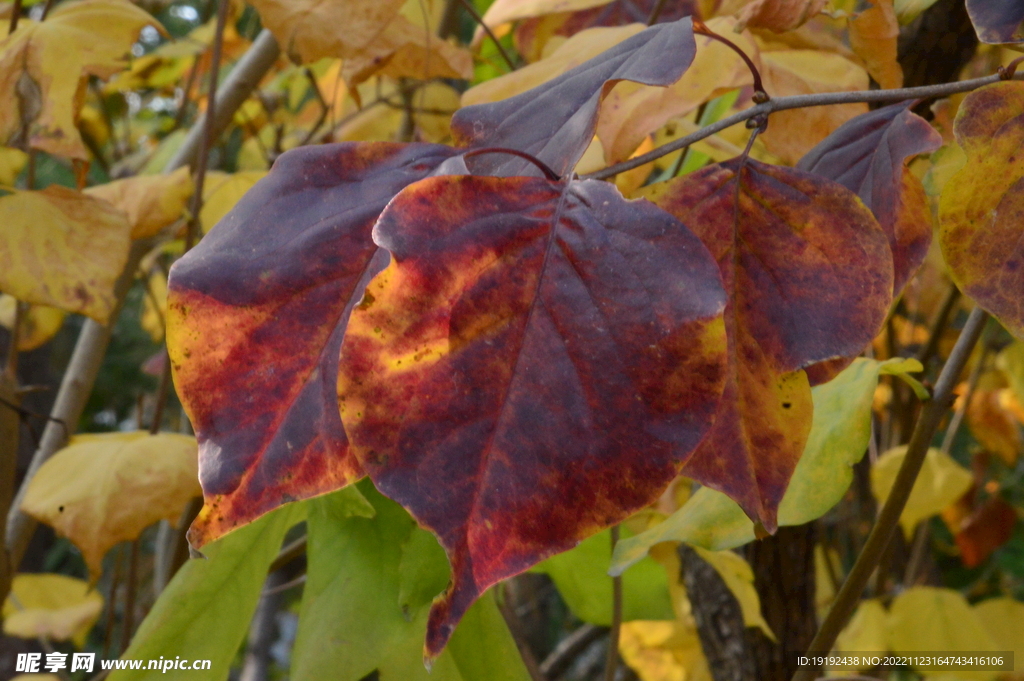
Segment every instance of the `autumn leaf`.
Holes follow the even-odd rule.
[[[125,214],[132,227],[131,239],[139,239],[154,236],[181,217],[193,192],[193,183],[189,169],[183,167],[167,175],[143,175],[114,181],[86,189],[85,194],[104,200]]]
[[[1000,650],[1013,651],[1016,660],[1023,659],[1024,653],[1024,603],[1008,597],[987,598],[971,607],[983,626]]]
[[[753,80],[751,71],[735,51],[723,44],[706,36],[700,35],[696,37],[696,55],[689,69],[678,81],[667,87],[653,87],[631,83],[621,83],[612,90],[602,103],[596,131],[605,149],[605,158],[608,163],[616,163],[628,158],[647,135],[655,131],[671,119],[683,116],[703,103],[734,89],[751,85]],[[748,33],[735,34],[736,21],[728,16],[708,20],[707,26],[716,33],[725,35],[756,62],[759,49]]]
[[[779,33],[795,29],[817,14],[825,7],[827,0],[754,0],[742,8],[737,15],[739,22],[737,29],[742,30],[748,26],[754,28],[766,28]]]
[[[1024,253],[1021,249],[1021,214],[1024,209],[1024,193],[1021,181],[1024,176],[1024,164],[1019,163],[1019,149],[1024,140],[1024,84],[1012,81],[998,83],[976,90],[965,97],[955,118],[954,133],[967,158],[966,164],[944,187],[939,204],[940,240],[942,252],[954,281],[963,292],[999,319],[1008,330],[1019,338],[1024,338],[1024,316],[1020,304],[1024,291]]]
[[[254,0],[253,5],[257,10],[264,25],[271,30],[284,52],[297,62],[310,63],[326,57],[346,59],[357,56],[371,44],[398,15],[405,0],[356,0],[343,3],[314,0]],[[338,30],[343,25],[346,30]]]
[[[487,10],[483,17],[484,23],[491,28],[522,19],[556,13],[571,12],[607,5],[611,0],[496,0]]]
[[[342,419],[357,457],[382,492],[406,506],[419,522],[437,534],[453,565],[452,587],[433,607],[427,641],[427,656],[437,655],[468,605],[491,584],[519,572],[654,501],[707,429],[721,389],[723,362],[722,292],[714,263],[694,236],[667,214],[643,202],[627,202],[608,184],[592,181],[564,185],[537,178],[447,177],[430,178],[411,186],[392,200],[374,228],[374,241],[391,251],[392,264],[368,284],[363,302],[353,311],[342,349],[338,385]]]
[[[0,289],[25,302],[51,306],[86,315],[104,324],[114,306],[113,286],[127,259],[131,226],[123,214],[104,201],[58,186],[52,186],[40,191],[0,189],[0,235],[6,247],[0,251]]]
[[[102,558],[108,549],[120,542],[135,539],[148,526],[162,518],[176,523],[186,503],[201,492],[197,484],[196,442],[191,436],[168,433],[153,435],[140,431],[75,436],[66,447],[47,460],[31,480],[21,507],[24,512],[49,525],[68,538],[81,550],[93,581],[98,579],[102,570]]]
[[[212,171],[207,173],[203,191],[203,204],[200,210],[200,222],[204,233],[208,231],[222,219],[257,182],[267,175],[267,171],[241,171],[229,174],[219,171]]]
[[[1024,42],[1024,7],[1014,0],[967,0],[966,4],[967,10],[979,39],[983,42],[995,44]]]
[[[754,584],[754,571],[743,557],[732,551],[711,551],[695,546],[696,553],[712,566],[722,579],[726,586],[736,599],[741,610],[745,627],[758,627],[769,640],[776,641],[776,637],[762,615],[760,598]]]
[[[28,155],[19,149],[8,147],[0,147],[0,186],[10,186],[14,185],[18,177],[27,163]]]
[[[780,526],[800,525],[821,517],[841,500],[853,480],[853,467],[864,455],[869,441],[873,395],[880,373],[894,375],[922,368],[916,360],[893,359],[882,362],[859,357],[832,381],[812,388],[813,408],[812,427],[802,454],[780,504],[778,520]],[[617,544],[612,561],[610,574],[617,574],[642,557],[659,542],[677,541],[715,551],[734,548],[755,540],[754,525],[736,502],[720,492],[705,486],[692,495],[685,504],[662,522],[635,537],[626,537]]]
[[[930,448],[900,518],[900,523],[907,537],[911,536],[918,522],[939,513],[947,506],[955,501],[970,488],[973,480],[971,473],[946,454],[935,448]],[[906,455],[907,446],[900,446],[882,454],[870,471],[872,491],[879,504],[884,504],[892,488],[898,471]]]
[[[643,25],[631,24],[624,27],[587,29],[573,36],[543,59],[511,72],[476,85],[462,94],[462,107],[497,102],[520,94],[554,79],[577,67],[627,39],[643,31]]]
[[[894,7],[893,0],[868,0],[869,5],[849,20],[849,36],[851,47],[857,56],[864,61],[866,70],[882,88],[889,89],[902,87],[903,81],[902,69],[897,59],[897,40],[899,36],[899,24]]]
[[[103,597],[84,580],[58,574],[36,573],[21,573],[14,576],[10,592],[3,605],[3,632],[8,635],[32,639],[43,638],[58,641],[72,640],[79,647],[83,646],[87,635],[103,609]]]
[[[964,567],[974,568],[982,564],[997,549],[1011,539],[1018,518],[1014,507],[999,497],[992,497],[983,503],[956,528],[954,536]]]
[[[648,189],[647,195],[694,230],[718,261],[729,299],[725,317],[729,343],[729,374],[714,428],[683,468],[684,474],[735,499],[747,514],[772,532],[777,527],[777,508],[806,442],[812,422],[811,390],[802,368],[819,361],[858,353],[874,336],[884,318],[891,298],[892,260],[886,236],[868,210],[844,187],[801,171],[735,159]]]
[[[19,22],[17,31],[0,41],[0,99],[8,104],[0,108],[0,141],[11,146],[28,145],[55,155],[83,159],[90,158],[74,123],[82,101],[79,95],[83,77],[90,75],[105,78],[121,70],[127,63],[125,58],[143,26],[158,24],[153,17],[126,0],[78,0],[57,6],[44,23],[26,19]],[[28,130],[27,140],[23,135],[26,125]]]
[[[163,272],[158,270],[151,273],[146,282],[146,295],[143,302],[143,308],[140,320],[140,325],[150,336],[154,341],[159,343],[164,339],[166,331],[166,317],[168,290],[167,279]]]
[[[888,631],[890,649],[897,654],[912,654],[918,651],[995,651],[995,644],[983,627],[977,614],[970,606],[962,594],[955,590],[923,586],[918,586],[907,589],[895,597],[889,608]],[[987,679],[993,677],[993,673],[961,672],[967,678]]]
[[[640,621],[622,623],[619,645],[619,651],[625,663],[644,681],[713,681],[705,658],[696,626],[692,621]]]
[[[874,651],[883,652],[889,650],[888,631],[888,613],[879,599],[872,598],[861,601],[848,623],[836,639],[835,649],[837,653],[858,653],[866,651]],[[859,670],[869,669],[872,665],[866,660],[851,668]],[[858,655],[850,658],[858,660],[865,659]]]
[[[457,151],[443,146],[371,143],[330,145],[297,149],[279,158],[273,168],[201,242],[170,269],[168,305],[168,345],[175,383],[199,439],[200,473],[206,504],[190,531],[189,540],[197,547],[285,503],[333,491],[363,476],[360,467],[347,453],[347,442],[338,413],[335,389],[338,352],[350,308],[358,302],[366,281],[386,264],[388,256],[370,241],[370,230],[387,201],[406,185],[427,175]]]
[[[1012,411],[1004,406],[1002,397],[1006,389],[986,389],[980,388],[975,390],[966,408],[967,423],[976,440],[987,450],[996,454],[1011,468],[1015,465],[1022,444],[1019,423]]]
[[[760,54],[764,87],[768,94],[774,97],[866,90],[870,82],[865,70],[840,54],[810,49],[763,50]],[[867,111],[866,104],[838,104],[804,109],[774,112],[770,117],[768,128],[761,137],[768,149],[789,164],[794,164],[817,144],[852,118]]]
[[[455,144],[482,147],[511,147],[529,153],[547,165],[559,176],[563,176],[575,165],[590,143],[600,102],[618,81],[627,80],[650,85],[668,85],[681,77],[694,58],[695,48],[691,21],[686,18],[675,22],[650,27],[604,51],[595,57],[528,91],[494,103],[465,106],[453,116],[451,127]],[[468,165],[474,174],[506,176],[539,174],[537,169],[525,160],[498,154],[474,157]],[[510,120],[534,122],[527,125],[509,125]]]
[[[888,236],[894,264],[894,296],[900,294],[906,284],[923,262],[931,242],[931,210],[920,181],[906,167],[915,156],[936,150],[941,146],[941,137],[926,121],[910,111],[909,102],[881,108],[853,118],[808,152],[798,163],[797,167],[837,182],[858,195],[871,210]]]
[[[254,4],[264,24],[272,31],[285,52],[296,62],[309,63],[328,57],[344,59],[343,78],[351,88],[375,74],[424,79],[436,78],[470,78],[472,73],[472,59],[467,51],[434,36],[432,27],[418,25],[401,14],[405,0],[359,0],[341,3],[312,0],[256,0]],[[419,12],[419,4],[414,2],[415,10]]]
[[[22,317],[18,337],[18,351],[30,351],[40,347],[52,338],[62,327],[66,314],[63,310],[43,305],[31,305]],[[13,329],[15,323],[17,300],[12,296],[5,294],[0,294],[0,325],[9,330]]]

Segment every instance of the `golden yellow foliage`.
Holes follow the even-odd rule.
[[[3,605],[4,633],[23,638],[45,637],[57,641],[72,640],[79,648],[84,644],[86,636],[103,609],[103,597],[85,581],[59,574],[16,574],[13,580],[11,591]]]
[[[947,506],[953,503],[970,488],[973,479],[970,472],[938,449],[932,448],[928,452],[900,519],[900,524],[908,537],[912,534],[918,522],[939,513]],[[879,457],[871,471],[872,491],[879,504],[883,504],[891,491],[897,473],[906,455],[907,446],[902,446],[890,450]],[[942,648],[929,648],[926,650],[941,650]]]
[[[199,495],[197,445],[194,437],[170,433],[152,435],[139,431],[74,436],[69,444],[44,463],[30,483],[21,507],[24,512],[54,527],[60,534],[69,538],[81,551],[94,581],[100,576],[102,559],[107,550],[121,541],[134,540],[146,527],[163,518],[176,522],[185,504],[192,498]]]

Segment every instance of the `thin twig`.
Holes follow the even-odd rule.
[[[718,34],[705,25],[703,22],[694,18],[693,21],[693,30],[695,34],[703,35],[721,43],[727,46],[743,60],[751,74],[753,79],[754,97],[755,103],[762,103],[770,99],[764,89],[759,71],[753,61],[740,47],[730,40]]]
[[[615,675],[618,668],[619,652],[619,642],[622,620],[623,600],[622,579],[620,574],[612,578],[612,590],[613,602],[612,619],[609,637],[607,658],[604,677],[605,681],[614,681]],[[611,550],[613,554],[619,539],[620,531],[619,525],[611,526],[610,536],[611,540]]]
[[[540,671],[543,676],[550,681],[554,681],[566,671],[574,660],[599,638],[607,633],[608,629],[591,624],[584,624],[578,628],[557,644],[553,651],[544,659],[540,666]]]
[[[808,649],[812,654],[825,653],[831,650],[838,635],[856,606],[866,585],[882,554],[889,544],[928,450],[934,434],[947,411],[960,375],[985,326],[989,315],[980,308],[974,308],[937,380],[932,399],[926,402],[919,417],[905,456],[888,497],[861,552]],[[794,674],[793,681],[812,681],[817,673],[812,667],[802,667]]]
[[[485,32],[495,45],[504,61],[510,71],[516,71],[516,68],[513,61],[499,40],[477,11],[470,0],[460,0],[461,4],[477,23]]]
[[[953,83],[907,88],[830,93],[776,97],[720,120],[688,135],[666,144],[650,152],[581,177],[581,179],[606,179],[615,175],[644,165],[708,137],[739,123],[779,111],[837,104],[894,102],[913,99],[945,96],[974,90],[1004,80],[999,74]]]
[[[295,540],[283,548],[268,568],[268,573],[272,573],[284,567],[305,554],[307,546],[307,537],[303,536]]]
[[[46,0],[39,20],[44,21],[47,17],[54,3],[54,0]]]
[[[323,125],[327,117],[330,108],[323,95],[317,83],[316,78],[310,68],[306,67],[304,73],[321,108],[321,111],[313,127],[307,133],[304,137],[299,146],[304,146],[308,144]]]
[[[199,215],[202,207],[204,183],[209,159],[209,151],[215,138],[216,118],[216,105],[219,70],[222,56],[223,38],[226,23],[229,0],[219,0],[216,29],[212,50],[210,70],[210,82],[208,88],[208,103],[195,170],[194,189],[190,211],[191,215],[187,228],[184,249],[186,253],[194,245],[199,227]]]
[[[11,10],[11,14],[9,26],[8,35],[12,34],[17,29],[22,9],[23,0],[14,0]]]
[[[958,406],[945,433],[940,449],[944,454],[948,454],[950,450],[976,391],[978,383],[988,358],[989,346],[988,342],[983,342],[981,355],[972,370],[968,380],[967,390],[962,401]]]

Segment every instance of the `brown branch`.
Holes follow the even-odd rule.
[[[972,312],[937,380],[932,399],[925,403],[893,486],[865,544],[808,650],[812,654],[827,654],[832,648],[838,635],[855,608],[872,573],[889,544],[938,426],[945,416],[953,396],[953,390],[966,363],[985,326],[989,315],[978,307]],[[816,677],[815,669],[803,667],[794,674],[793,681],[810,681]]]
[[[615,175],[644,165],[708,137],[739,123],[779,111],[820,106],[851,103],[880,103],[946,96],[969,91],[1005,80],[999,74],[939,85],[883,90],[875,90],[776,97],[716,122],[647,153],[584,176],[580,179],[606,179]]]
[[[521,620],[509,599],[506,584],[502,582],[500,591],[496,596],[497,604],[512,637],[519,651],[524,665],[533,681],[546,681],[526,638]]]
[[[554,681],[567,671],[574,660],[592,644],[608,631],[607,627],[602,627],[591,624],[584,624],[578,628],[558,643],[554,649],[543,661],[540,666],[541,675],[550,681]]]

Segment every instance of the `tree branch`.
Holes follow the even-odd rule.
[[[807,652],[826,654],[831,650],[838,635],[856,606],[875,566],[889,544],[938,426],[948,410],[959,377],[984,328],[989,315],[980,308],[974,308],[937,381],[932,399],[925,403],[890,494],[881,510],[866,542],[819,630],[810,645]],[[794,675],[792,681],[812,681],[818,674],[812,667],[801,667]]]
[[[779,111],[809,107],[851,103],[881,103],[946,96],[974,90],[1006,79],[1002,74],[939,85],[894,89],[800,95],[774,98],[711,124],[686,136],[677,139],[650,152],[598,171],[581,176],[581,179],[606,179],[618,174],[644,165],[708,137],[734,125]]]

